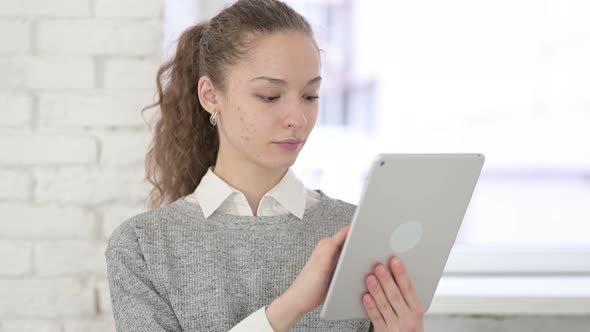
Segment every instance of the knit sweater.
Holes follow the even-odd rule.
[[[199,206],[188,202],[181,197],[167,206],[144,212],[125,220],[111,235],[105,253],[112,306],[117,331],[149,332],[162,331],[210,332],[227,331],[253,312],[270,303],[288,289],[304,266],[319,240],[332,235],[351,222],[356,205],[332,198],[320,190],[321,201],[306,210],[302,220],[291,214],[268,216],[238,216],[216,212],[206,219]],[[290,331],[369,331],[369,319],[330,321],[320,320],[321,305],[304,315]]]

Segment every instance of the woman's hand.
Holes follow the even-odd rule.
[[[324,302],[327,295],[328,288],[344,243],[350,227],[350,223],[332,236],[327,237],[320,240],[303,268],[293,283],[286,292],[273,301],[266,309],[266,314],[270,324],[274,331],[290,331],[292,327],[303,315],[312,310]]]
[[[378,264],[374,270],[374,274],[370,274],[365,281],[369,292],[364,295],[362,299],[365,309],[373,325],[375,332],[424,332],[424,312],[413,287],[407,271],[404,266],[399,257],[393,257],[390,261],[390,269],[382,264]]]
[[[314,309],[318,306],[324,303],[331,280],[344,243],[351,225],[347,225],[338,232],[332,236],[322,239],[317,243],[315,248],[299,275],[283,296],[290,303],[294,305],[302,315]]]

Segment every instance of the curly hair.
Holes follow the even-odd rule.
[[[168,204],[194,191],[210,166],[215,165],[219,148],[219,131],[209,123],[209,114],[200,103],[197,94],[197,86],[201,76],[208,76],[216,88],[225,91],[225,70],[228,66],[236,64],[246,53],[255,37],[278,31],[296,31],[304,33],[314,40],[312,29],[308,21],[285,3],[275,0],[240,0],[224,9],[211,19],[199,23],[185,30],[179,38],[175,55],[158,69],[156,79],[158,96],[156,102],[143,108],[142,112],[155,107],[159,107],[159,114],[145,161],[146,178],[153,186],[148,199],[148,207],[152,209]]]

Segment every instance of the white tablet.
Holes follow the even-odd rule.
[[[376,263],[380,262],[389,267],[390,256],[399,256],[404,263],[425,313],[428,310],[480,175],[485,158],[483,154],[378,154],[372,162],[362,195],[353,217],[350,229],[342,249],[320,316],[322,320],[368,319],[361,297],[367,290],[365,279],[372,271]]]

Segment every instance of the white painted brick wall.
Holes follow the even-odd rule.
[[[114,205],[103,208],[103,236],[106,240],[115,229],[117,227],[124,221],[129,218],[140,213],[144,210],[142,205],[138,205],[134,206],[128,205]]]
[[[102,149],[99,163],[110,166],[136,165],[140,167],[143,165],[151,138],[151,134],[147,131],[140,132],[125,132],[121,133],[107,132],[101,132],[97,134],[100,140]]]
[[[143,178],[142,168],[135,167],[131,168],[101,168],[67,167],[63,166],[58,169],[36,168],[34,172],[37,183],[34,193],[35,201],[46,203],[61,203],[85,205],[104,205],[119,201],[133,204],[144,199],[147,195],[149,188]]]
[[[28,332],[32,331],[39,332],[64,332],[61,328],[61,324],[56,321],[30,321],[14,319],[5,319],[0,322],[0,326],[3,332]]]
[[[2,56],[0,59],[0,89],[45,89],[92,88],[95,80],[94,75],[94,64],[92,58],[88,57],[81,58],[75,57],[68,58],[53,56],[44,57],[30,56],[18,56],[6,57]]]
[[[103,320],[65,320],[63,332],[78,332],[82,331],[87,332],[94,332],[115,331],[114,321],[110,317]]]
[[[0,12],[2,17],[9,16],[38,17],[85,17],[90,16],[91,10],[91,0],[53,0],[49,1],[45,0],[21,0],[17,1],[11,0],[0,0]]]
[[[146,21],[138,21],[95,19],[61,19],[57,20],[42,20],[37,24],[38,43],[38,51],[42,53],[72,55],[70,54],[97,55],[126,55],[145,56],[158,54],[160,47],[160,25],[158,20]],[[76,40],[75,44],[72,40]]]
[[[77,276],[92,275],[102,277],[106,277],[106,267],[104,253],[107,244],[103,242],[77,241],[64,241],[56,242],[47,242],[39,243],[35,249],[35,265],[37,274],[42,277],[49,276]]]
[[[105,250],[108,239],[114,229],[129,217],[145,211],[146,199],[151,187],[144,179],[144,158],[151,138],[148,125],[155,110],[141,111],[155,100],[155,75],[161,63],[163,0],[0,0],[0,263],[0,332],[115,332],[106,272]]]
[[[18,280],[14,279],[9,279],[3,280],[0,284],[0,296],[3,300],[0,303],[0,311],[3,317],[17,316],[23,318],[39,319],[40,318],[90,318],[96,315],[97,310],[95,305],[96,297],[95,286],[91,286],[86,284],[81,280],[74,278],[54,278],[32,279],[27,278]]]
[[[25,53],[29,51],[31,42],[30,37],[30,28],[31,24],[29,19],[5,19],[0,21],[0,54],[8,54],[12,53],[19,54]]]
[[[26,275],[32,272],[32,246],[26,243],[14,241],[8,241],[0,240],[0,260],[3,264],[0,264],[0,277],[17,277]]]
[[[0,200],[27,200],[30,196],[29,189],[32,185],[32,179],[30,175],[25,172],[21,170],[8,170],[0,169]]]
[[[95,238],[99,229],[98,220],[96,213],[80,207],[62,207],[51,204],[36,204],[27,202],[9,203],[0,203],[0,228],[2,231],[1,239],[10,239],[14,240],[23,239],[58,240],[73,239],[82,239],[91,240]]]
[[[157,68],[153,63],[148,60],[122,59],[107,59],[104,63],[104,84],[105,88],[130,88],[151,89],[155,91],[156,85],[156,80]]]
[[[99,312],[108,315],[112,314],[111,300],[108,282],[107,280],[97,282],[98,294],[98,302],[99,306],[98,307]]]
[[[123,18],[148,18],[161,17],[163,9],[163,1],[159,0],[94,0],[95,12],[96,17]]]
[[[96,139],[88,135],[74,134],[50,134],[30,132],[12,132],[8,133],[0,133],[0,151],[4,151],[0,156],[0,163],[4,165],[43,164],[91,164],[97,161],[97,143]]]
[[[152,102],[155,91],[145,90],[130,91],[121,89],[104,90],[98,89],[94,91],[62,93],[39,93],[39,125],[44,127],[57,128],[66,128],[87,127],[91,128],[108,127],[126,127],[143,128],[145,124],[141,117],[141,109]],[[148,110],[143,114],[149,114]]]
[[[33,103],[32,96],[16,93],[4,93],[0,92],[0,127],[23,127],[30,123],[33,112]]]

